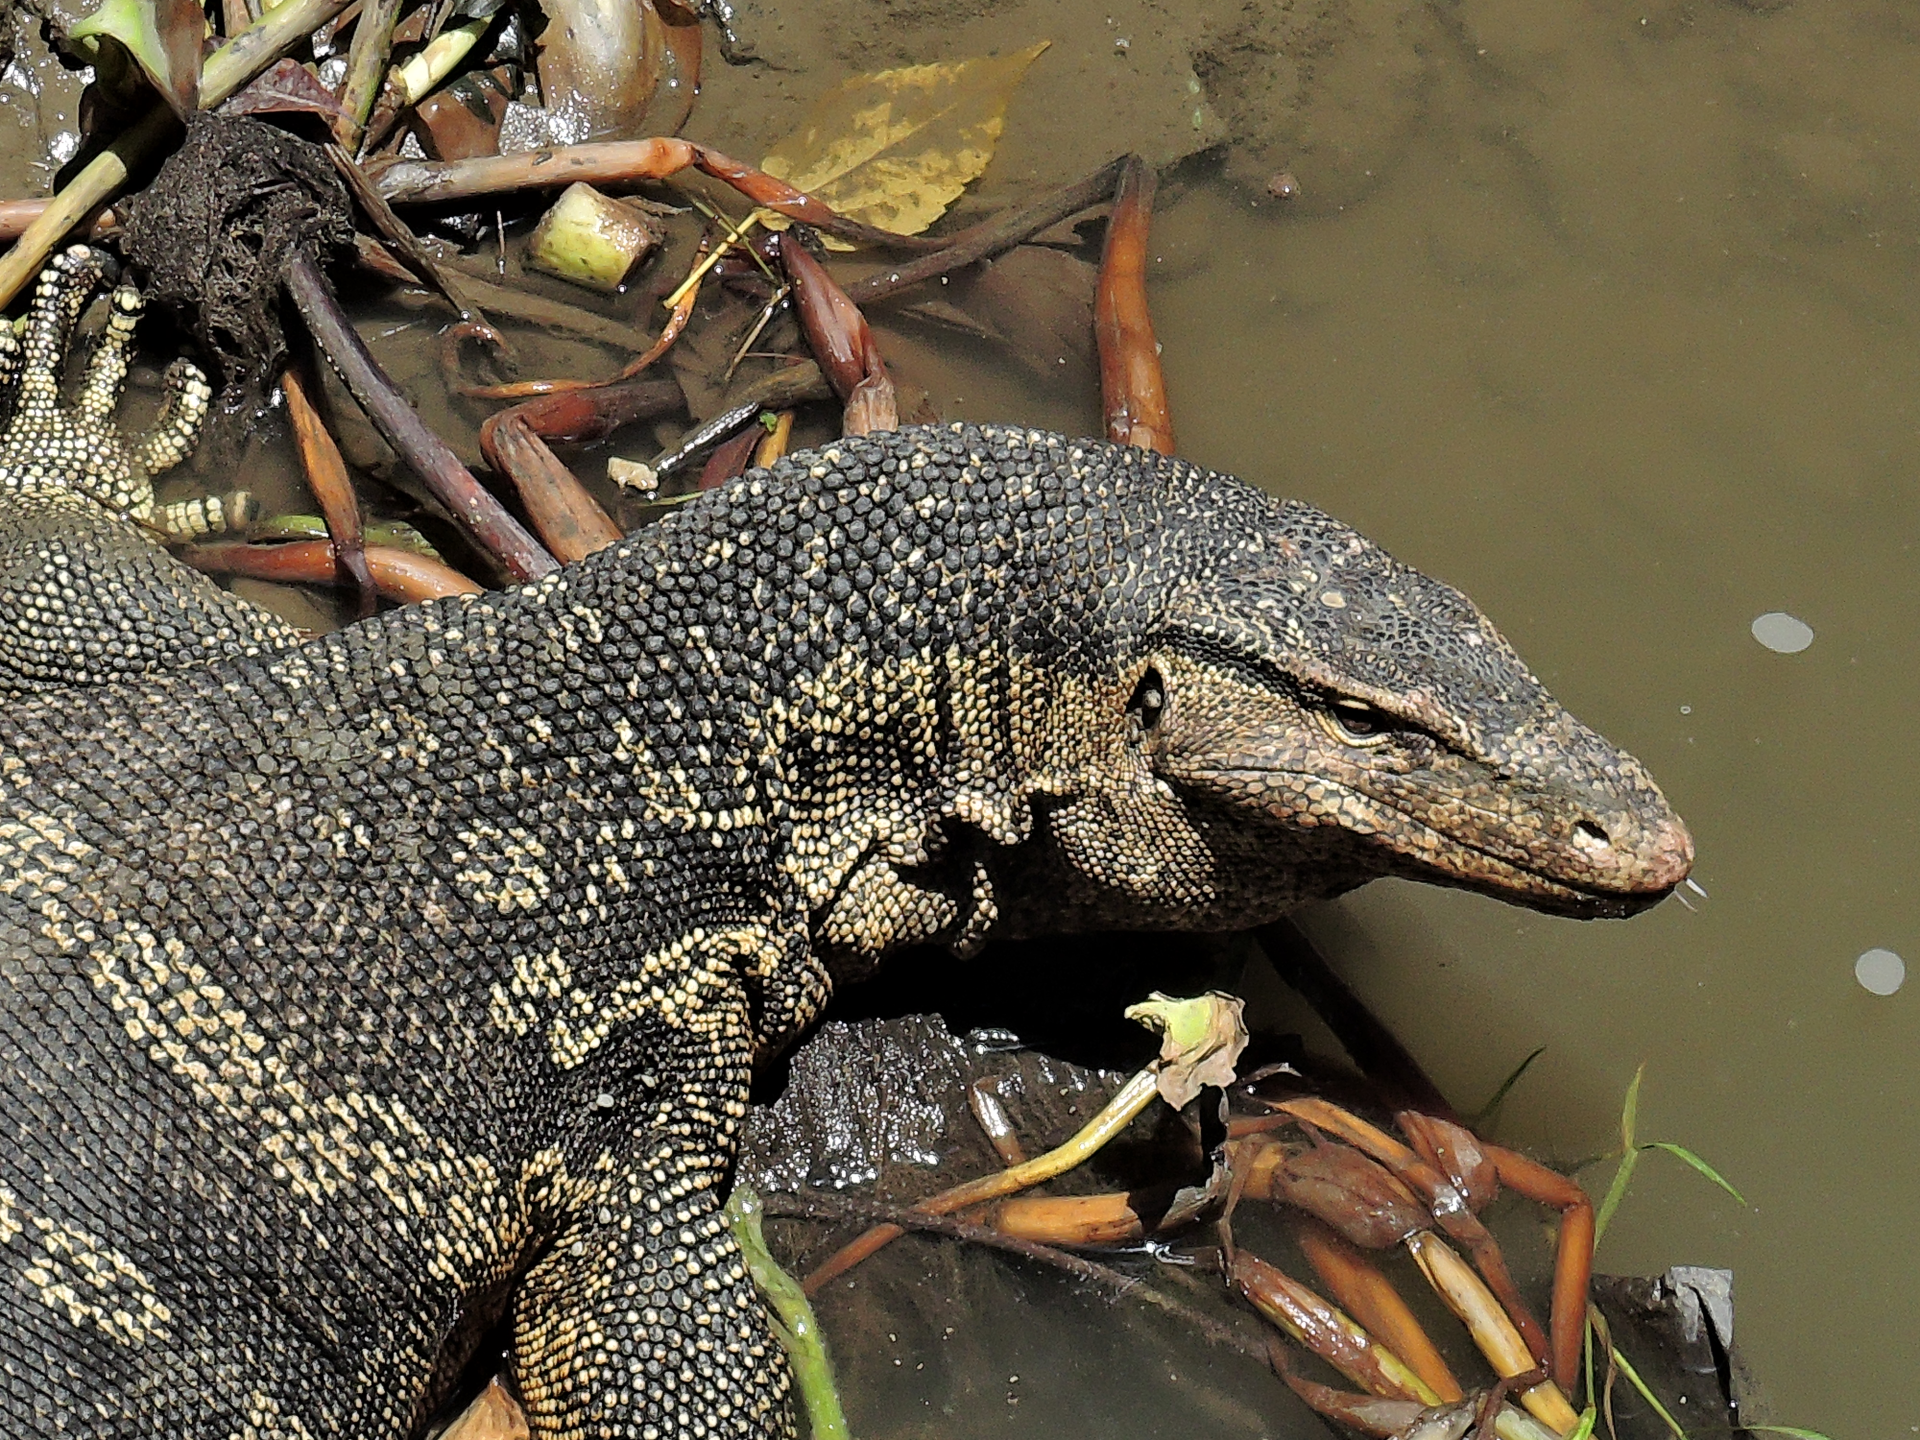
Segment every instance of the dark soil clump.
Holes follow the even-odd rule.
[[[296,252],[312,253],[322,266],[352,246],[354,232],[349,198],[324,150],[287,132],[249,118],[202,115],[193,122],[186,140],[130,208],[123,252],[142,275],[147,299],[171,310],[196,339],[218,372],[222,415],[257,406],[287,355],[281,280],[287,259]]]

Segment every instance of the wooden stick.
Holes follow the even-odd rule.
[[[891,297],[905,289],[1007,251],[1067,217],[1110,198],[1128,158],[1119,157],[1083,179],[1014,214],[996,217],[944,238],[943,247],[912,262],[880,270],[845,287],[848,297],[861,306]]]
[[[289,294],[331,365],[382,436],[417,474],[483,552],[495,558],[515,581],[538,579],[558,569],[557,562],[468,471],[444,440],[431,431],[383,370],[345,316],[312,256],[296,252],[288,261],[283,276]]]

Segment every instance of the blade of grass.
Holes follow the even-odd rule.
[[[1595,1242],[1596,1248],[1605,1233],[1612,1216],[1624,1197],[1641,1152],[1638,1148],[1628,1150],[1622,1157],[1595,1217]]]
[[[1590,1403],[1581,1414],[1575,1426],[1562,1440],[1589,1440],[1593,1433],[1597,1419],[1597,1409]]]
[[[1657,1149],[1675,1156],[1722,1189],[1744,1207],[1748,1203],[1737,1189],[1702,1158],[1692,1151],[1672,1142],[1656,1141],[1643,1145],[1642,1149]]]
[[[1742,1426],[1744,1430],[1778,1434],[1791,1437],[1791,1440],[1832,1440],[1829,1436],[1815,1430],[1799,1427],[1769,1424],[1747,1424]]]
[[[1615,1346],[1609,1345],[1611,1357],[1628,1380],[1662,1420],[1677,1440],[1688,1440],[1687,1433],[1643,1380],[1625,1356]]]
[[[1466,1120],[1468,1128],[1478,1131],[1494,1116],[1508,1095],[1529,1068],[1545,1051],[1547,1047],[1543,1045],[1536,1048],[1522,1060],[1499,1085],[1484,1105]]]
[[[1646,1067],[1644,1061],[1638,1068],[1626,1092],[1621,1119],[1622,1152],[1632,1152],[1638,1148],[1636,1138],[1637,1114],[1640,1091]]]

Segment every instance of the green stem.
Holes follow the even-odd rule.
[[[728,1222],[743,1252],[755,1284],[775,1314],[774,1331],[787,1351],[814,1440],[850,1440],[850,1433],[835,1385],[823,1335],[817,1319],[801,1285],[776,1264],[767,1248],[761,1227],[763,1210],[759,1195],[746,1185],[736,1184],[727,1206]]]

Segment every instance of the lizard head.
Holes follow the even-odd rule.
[[[1153,482],[1117,498],[1137,511],[1104,565],[1095,603],[1069,603],[1090,633],[1067,651],[1101,658],[1051,689],[1033,781],[1035,836],[993,868],[1001,928],[1016,932],[1115,925],[1225,926],[1259,922],[1299,902],[1390,874],[1472,889],[1543,911],[1583,917],[1625,916],[1656,902],[1687,876],[1694,855],[1690,835],[1643,767],[1559,706],[1467,596],[1402,564],[1323,512],[1165,461]]]
[[[1640,764],[1567,714],[1466,596],[1403,565],[1330,516],[1174,459],[1031,432],[957,426],[852,439],[743,486],[743,514],[778,497],[779,540],[752,573],[807,587],[806,634],[766,652],[785,676],[787,862],[818,917],[815,939],[829,952],[870,959],[905,942],[938,940],[965,951],[987,935],[1123,928],[1237,929],[1387,874],[1470,888],[1538,909],[1579,916],[1624,916],[1661,898],[1688,874],[1691,837]]]

